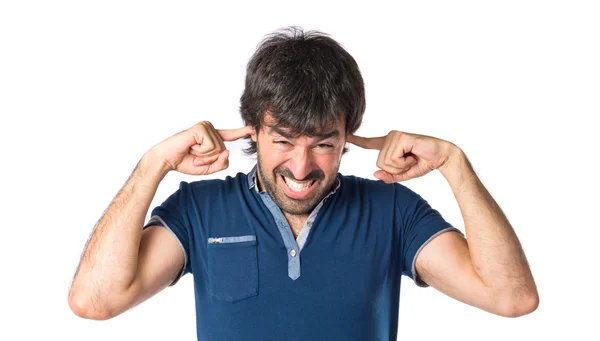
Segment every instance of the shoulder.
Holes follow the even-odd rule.
[[[390,196],[394,197],[411,195],[414,192],[404,185],[399,183],[388,184],[380,180],[369,179],[351,175],[344,175],[340,174],[341,186],[346,192],[346,194],[353,194],[370,196],[377,195],[383,195],[389,198]]]
[[[227,176],[223,179],[203,179],[189,182],[185,181],[180,181],[180,189],[191,192],[192,195],[201,193],[205,196],[209,193],[232,193],[240,191],[247,185],[246,174],[240,172],[233,176]]]
[[[374,180],[352,175],[344,175],[340,173],[338,177],[342,183],[342,186],[345,186],[349,188],[356,189],[365,189],[382,188],[386,185],[383,181],[379,180]]]

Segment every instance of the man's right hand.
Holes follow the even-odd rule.
[[[229,164],[228,160],[229,152],[225,147],[224,141],[234,141],[249,135],[254,132],[254,128],[250,126],[229,130],[216,130],[211,123],[207,121],[203,121],[186,130],[180,132],[154,146],[151,150],[155,155],[164,160],[165,164],[172,170],[191,175],[206,175],[214,173],[227,168]]]

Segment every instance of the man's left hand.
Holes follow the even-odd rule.
[[[387,183],[391,183],[400,181],[404,181],[422,176],[445,165],[449,159],[456,146],[450,142],[430,136],[414,134],[392,130],[386,136],[371,138],[362,137],[350,134],[347,135],[346,141],[363,148],[380,150],[376,165],[381,169],[373,173],[375,177]]]

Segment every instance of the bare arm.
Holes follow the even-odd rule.
[[[459,205],[464,221],[466,233],[466,240],[457,233],[451,232],[440,235],[423,248],[416,261],[416,270],[424,281],[443,292],[462,301],[500,315],[512,317],[523,315],[534,311],[537,307],[539,300],[536,286],[522,247],[510,223],[496,202],[480,181],[463,151],[457,148],[446,163],[439,169],[450,185]]]
[[[149,259],[151,255],[148,251],[150,245],[160,245],[155,241],[163,235],[163,240],[172,239],[164,229],[155,227],[148,228],[144,233],[150,236],[140,248],[144,219],[159,184],[169,170],[168,166],[150,150],[142,157],[126,183],[116,196],[96,226],[83,254],[69,293],[69,305],[76,314],[83,317],[97,319],[105,319],[116,315],[134,304],[134,288],[139,292],[140,284],[134,281],[138,269],[140,250]],[[170,272],[176,271],[183,263],[183,255],[181,255],[181,264],[177,264],[180,251],[174,239],[169,242],[175,246],[170,248]]]
[[[107,210],[97,224],[83,254],[69,293],[69,305],[74,312],[81,317],[101,320],[113,317],[144,301],[170,284],[184,265],[184,253],[177,239],[166,228],[158,226],[150,226],[142,232],[145,217],[159,184],[167,173],[172,170],[191,175],[202,175],[211,174],[227,168],[229,152],[225,147],[224,141],[234,141],[254,132],[251,126],[230,130],[216,130],[209,121],[203,121],[173,136],[151,148],[141,159],[126,183],[113,200]]]
[[[537,309],[539,299],[535,283],[520,243],[509,221],[477,176],[463,151],[452,143],[435,137],[392,130],[384,137],[367,138],[348,134],[346,141],[364,148],[380,150],[377,165],[380,169],[374,175],[387,183],[403,181],[422,176],[434,169],[439,169],[448,182],[457,200],[464,220],[467,238],[455,232],[446,232],[437,236],[423,247],[417,256],[415,266],[418,276],[429,285],[454,298],[463,302],[502,316],[521,316]]]

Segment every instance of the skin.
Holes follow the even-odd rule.
[[[385,136],[374,138],[366,138],[353,135],[347,135],[347,141],[363,148],[380,150],[376,164],[381,169],[375,172],[374,176],[388,183],[416,178],[438,169],[448,182],[459,205],[465,225],[466,239],[457,232],[441,233],[423,248],[416,259],[416,271],[423,281],[447,295],[465,303],[502,316],[515,317],[533,312],[539,306],[539,298],[535,282],[520,243],[510,223],[498,205],[479,179],[463,151],[450,142],[429,136],[414,134],[394,130]]]
[[[268,127],[257,132],[250,127],[228,130],[217,130],[208,122],[204,121],[161,142],[146,152],[123,187],[117,194],[97,224],[86,246],[69,292],[69,307],[80,317],[97,320],[110,319],[151,297],[172,283],[184,264],[184,256],[176,239],[162,226],[151,226],[142,231],[145,217],[160,181],[172,170],[191,175],[212,174],[228,167],[229,152],[223,142],[236,140],[248,135],[259,144],[261,169],[258,186],[270,187],[280,202],[292,229],[300,229],[313,206],[331,187],[339,168],[343,147],[346,142],[365,148],[380,150],[376,165],[380,168],[374,176],[388,183],[406,180],[424,175],[435,169],[439,170],[448,182],[457,200],[464,220],[467,240],[455,232],[442,233],[427,244],[417,256],[416,265],[418,276],[433,287],[455,299],[498,315],[512,317],[524,315],[535,310],[539,303],[537,289],[519,241],[506,217],[478,178],[465,154],[455,144],[433,137],[394,131],[382,137],[367,138],[354,135],[320,138],[301,136],[290,141],[291,145],[282,144]],[[312,193],[301,200],[291,200],[276,179],[281,172],[300,180],[313,177],[319,181]],[[337,122],[334,129],[342,133],[342,122]],[[334,145],[331,149],[318,144]]]
[[[498,315],[509,317],[523,316],[537,309],[539,301],[536,285],[520,243],[510,223],[496,202],[480,181],[463,151],[451,142],[433,137],[392,130],[384,137],[368,138],[352,135],[331,137],[326,139],[302,136],[294,138],[265,126],[259,133],[250,135],[259,147],[259,183],[264,186],[285,214],[295,235],[299,232],[312,208],[326,195],[333,184],[340,165],[342,150],[346,142],[365,148],[380,150],[376,164],[379,170],[374,173],[375,177],[387,183],[403,181],[423,176],[438,169],[448,182],[457,200],[464,220],[467,239],[453,231],[442,233],[426,245],[417,256],[416,265],[417,275],[428,284],[449,296],[468,304]],[[280,173],[298,179],[312,178],[320,174],[318,187],[304,200],[295,200],[286,195],[284,188],[285,184],[277,178]],[[343,122],[339,121],[334,127],[335,131],[343,132]],[[330,145],[325,150],[320,144]]]
[[[190,175],[205,175],[214,173],[227,168],[229,152],[225,147],[224,141],[233,141],[247,136],[253,130],[250,126],[231,130],[216,130],[210,122],[204,121],[174,135],[154,146],[143,155],[125,184],[117,194],[98,222],[85,248],[68,294],[68,304],[74,313],[83,318],[97,320],[104,320],[112,318],[143,302],[168,286],[177,276],[184,264],[184,255],[177,241],[167,229],[158,225],[151,226],[143,230],[144,220],[159,184],[169,171],[175,171]]]
[[[290,135],[288,129],[269,125],[274,123],[271,117],[267,115],[266,119],[267,125],[263,126],[259,133],[251,134],[251,139],[257,143],[258,182],[260,190],[266,190],[274,201],[280,208],[288,221],[295,237],[299,234],[300,230],[312,210],[331,190],[335,184],[345,140],[344,131],[344,122],[340,121],[322,130],[315,136],[310,137],[304,136],[295,137]],[[299,198],[292,194],[284,181],[282,176],[304,183],[313,183],[308,193]]]

